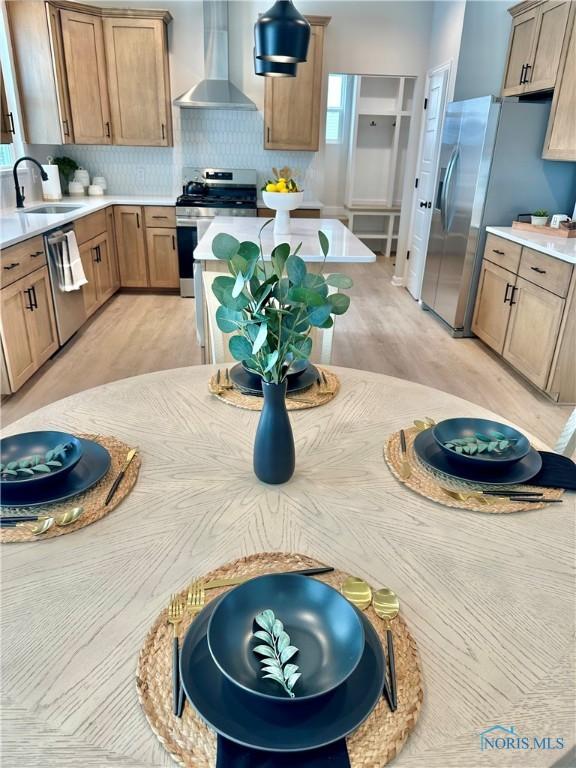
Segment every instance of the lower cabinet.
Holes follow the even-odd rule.
[[[484,259],[482,266],[472,327],[473,332],[500,355],[503,351],[510,312],[510,294],[516,281],[516,276],[505,269]]]
[[[111,297],[116,290],[113,260],[109,249],[108,234],[104,232],[79,247],[83,268],[88,282],[82,288],[84,303],[87,316],[91,315]]]
[[[58,349],[58,340],[48,271],[47,267],[42,267],[1,290],[0,295],[1,324],[0,329],[8,376],[12,391],[16,391]]]
[[[511,305],[510,316],[503,353],[504,358],[538,387],[545,388],[556,346],[565,303],[562,298],[518,276]]]
[[[148,287],[148,275],[146,259],[146,246],[144,232],[143,212],[140,206],[115,206],[115,226],[121,287],[134,288],[143,288]]]
[[[149,282],[149,287],[162,288],[179,288],[179,278],[178,257],[176,241],[176,230],[171,228],[147,227],[146,232]]]
[[[576,271],[571,264],[530,248],[520,246],[495,235],[489,235],[484,253],[472,325],[474,333],[525,377],[555,400],[570,403],[576,400],[575,354],[576,346]],[[509,259],[510,246],[521,249],[517,259]],[[506,269],[495,261],[503,261],[512,268]]]

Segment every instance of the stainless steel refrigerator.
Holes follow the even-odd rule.
[[[509,226],[518,215],[542,208],[552,213],[570,213],[576,193],[576,167],[574,163],[545,161],[541,157],[550,106],[549,102],[532,103],[498,99],[491,96],[449,103],[445,118],[439,162],[440,166],[432,218],[421,296],[423,308],[433,311],[447,326],[454,336],[469,336],[487,226]]]

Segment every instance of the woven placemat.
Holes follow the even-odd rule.
[[[336,374],[325,368],[316,366],[319,372],[324,372],[328,385],[314,383],[306,389],[287,396],[286,401],[288,410],[301,410],[321,406],[331,401],[337,394],[340,388],[340,382]],[[212,394],[219,399],[236,407],[261,412],[263,404],[263,397],[245,394],[236,388],[220,389],[216,382],[215,375],[209,381],[209,389]]]
[[[138,695],[145,714],[153,731],[175,761],[186,768],[214,768],[216,756],[216,737],[187,701],[181,720],[172,714],[172,686],[171,673],[173,632],[167,621],[167,610],[163,610],[147,635],[138,660],[137,675]],[[416,723],[423,702],[423,682],[416,644],[401,616],[391,622],[394,638],[398,701],[398,709],[392,713],[383,697],[366,721],[347,740],[352,768],[381,768],[399,753]],[[237,560],[206,574],[203,580],[241,575],[257,575],[261,573],[309,568],[322,564],[311,558],[296,554],[274,553],[261,553]],[[369,607],[364,613],[374,626],[382,643],[386,642],[385,625]],[[339,570],[317,577],[338,589],[348,575]],[[225,589],[206,590],[206,601],[211,600],[221,594]],[[180,634],[181,638],[190,622],[190,617],[185,616]]]
[[[443,487],[456,492],[464,493],[483,489],[480,483],[471,483],[457,480],[440,472],[436,473],[423,465],[414,452],[414,441],[419,431],[416,427],[412,427],[404,429],[406,440],[407,458],[410,468],[410,476],[406,479],[401,476],[400,471],[403,459],[401,449],[400,432],[393,433],[388,439],[384,447],[384,457],[393,475],[402,483],[420,495],[446,506],[477,512],[498,514],[536,510],[546,507],[545,501],[538,503],[515,502],[510,500],[487,496],[484,503],[477,498],[469,498],[465,500],[453,498],[444,491]],[[563,489],[540,488],[527,485],[517,485],[514,489],[543,492],[545,499],[559,499],[564,493]],[[485,490],[510,490],[510,486],[491,486],[485,486]],[[555,505],[549,505],[550,510]]]
[[[131,447],[115,437],[86,434],[81,434],[77,437],[95,441],[107,449],[111,457],[111,464],[109,470],[99,482],[87,491],[64,501],[42,507],[22,508],[13,508],[3,507],[3,515],[26,513],[54,516],[65,512],[72,507],[82,506],[84,511],[80,518],[75,522],[66,526],[53,525],[45,534],[33,535],[27,527],[0,527],[0,543],[9,543],[45,540],[72,533],[97,521],[114,510],[130,492],[135,485],[141,464],[140,455],[136,453],[110,503],[104,506],[106,496],[114,479],[120,471]]]

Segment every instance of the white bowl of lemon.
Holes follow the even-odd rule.
[[[264,204],[269,208],[276,211],[274,226],[274,233],[277,235],[287,235],[291,233],[290,220],[290,211],[296,209],[302,204],[304,193],[298,189],[294,181],[281,178],[276,182],[268,182],[262,193]]]

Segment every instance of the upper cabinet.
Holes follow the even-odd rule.
[[[572,3],[567,33],[561,57],[557,83],[554,94],[549,122],[545,142],[543,155],[544,159],[576,161],[576,54],[576,3]]]
[[[110,144],[112,139],[102,21],[100,16],[65,10],[60,10],[60,17],[64,55],[64,61],[68,90],[74,140],[76,144]]]
[[[513,21],[502,93],[503,96],[511,96],[553,89],[556,83],[562,47],[566,32],[571,3],[567,0],[548,0],[544,2],[535,2],[527,0],[512,7],[510,11],[513,17]]]
[[[26,140],[30,143],[114,144],[148,146],[172,145],[172,129],[167,40],[167,25],[173,17],[166,11],[98,7],[59,0],[43,3],[33,0],[10,0],[7,4],[25,125]]]
[[[123,18],[105,18],[103,22],[107,58],[109,91],[115,144],[132,145],[166,146],[172,143],[170,112],[170,92],[168,76],[168,55],[164,22],[157,19]]]
[[[13,142],[14,126],[13,119],[13,115],[8,106],[2,73],[0,73],[0,142],[3,144],[8,144]]]
[[[264,142],[265,149],[318,151],[320,136],[322,89],[322,73],[325,29],[331,17],[307,16],[311,26],[311,38],[306,62],[298,64],[296,77],[277,78],[265,77]]]

